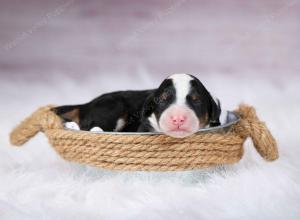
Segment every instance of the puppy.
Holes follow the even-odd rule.
[[[63,106],[52,109],[66,122],[72,121],[78,123],[81,130],[95,130],[95,126],[104,131],[127,132],[162,132],[170,136],[178,138],[183,138],[196,133],[199,129],[210,126],[216,126],[220,125],[219,119],[221,112],[220,104],[219,100],[214,100],[210,94],[200,81],[196,77],[186,74],[175,74],[164,80],[158,89],[139,91],[123,91],[105,94],[83,105]]]

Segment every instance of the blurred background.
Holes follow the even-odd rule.
[[[26,2],[18,0],[0,0],[0,70],[1,78],[19,79],[21,78],[41,80],[54,76],[58,77],[65,75],[80,79],[96,75],[106,77],[125,75],[130,77],[134,74],[148,73],[150,77],[155,76],[162,78],[172,73],[183,72],[198,74],[204,77],[211,74],[234,75],[238,77],[253,75],[261,77],[276,77],[299,74],[300,66],[300,5],[298,0],[259,0],[247,1],[231,0],[227,1],[191,0],[152,0],[148,1],[132,0],[107,1],[62,0],[26,0]]]

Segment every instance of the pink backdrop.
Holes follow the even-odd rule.
[[[198,1],[194,0],[142,1],[138,0],[114,1],[55,0],[51,1],[29,0],[25,2],[20,0],[0,0],[0,76],[13,77],[30,76],[40,80],[50,75],[67,75],[80,78],[96,74],[108,77],[109,74],[132,74],[146,72],[152,75],[167,75],[178,72],[198,73],[202,76],[209,74],[234,74],[238,76],[266,76],[295,75],[299,73],[300,67],[300,5],[295,1],[276,0],[262,1],[258,0],[250,1]]]

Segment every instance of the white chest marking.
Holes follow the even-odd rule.
[[[153,113],[148,119],[150,123],[151,126],[153,127],[154,131],[159,132],[160,132],[160,128],[157,121],[155,114]]]
[[[186,101],[186,98],[190,91],[191,86],[190,83],[193,78],[189,75],[185,74],[175,74],[171,76],[170,75],[169,79],[172,79],[176,92],[176,103],[174,104],[181,105],[185,105]]]

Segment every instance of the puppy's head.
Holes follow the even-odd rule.
[[[215,101],[203,85],[196,77],[186,74],[175,74],[164,80],[153,96],[149,97],[145,104],[144,113],[154,130],[162,132],[170,136],[178,138],[183,138],[195,133],[200,129],[205,127],[208,125],[215,126],[219,125],[219,118],[221,111],[218,101]]]

